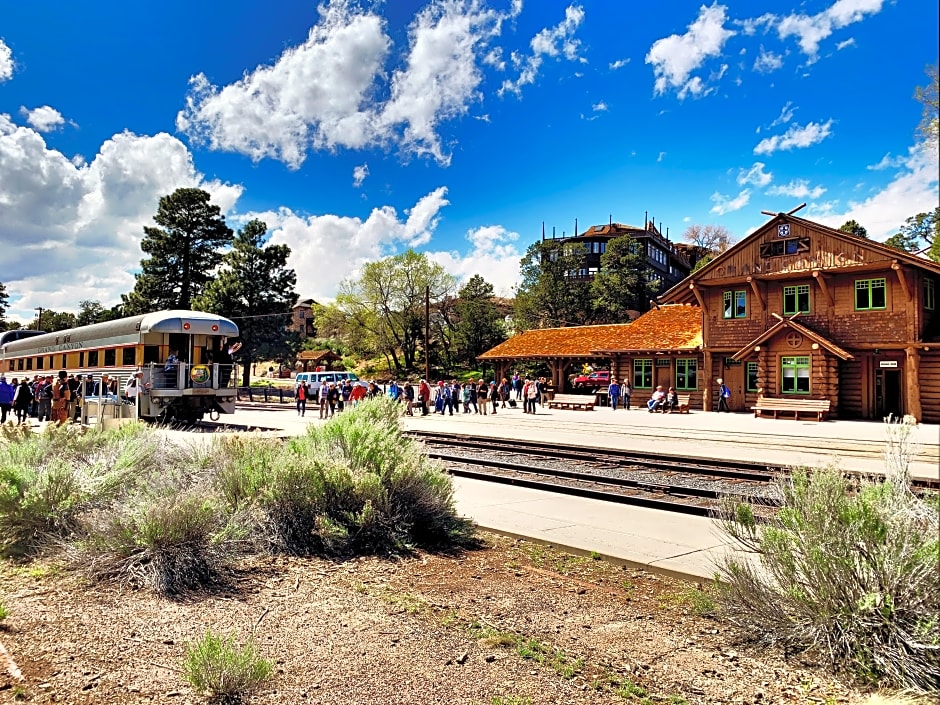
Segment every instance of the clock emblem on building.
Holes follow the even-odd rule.
[[[788,237],[790,234],[790,225],[785,223],[778,225],[777,229],[778,237]]]

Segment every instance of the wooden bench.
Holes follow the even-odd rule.
[[[773,418],[778,418],[779,413],[792,414],[794,420],[798,419],[800,413],[815,414],[817,421],[822,421],[830,411],[830,400],[818,399],[764,398],[759,399],[753,409],[756,418],[764,413],[773,413]]]
[[[593,410],[595,403],[594,396],[571,394],[555,394],[553,398],[548,402],[549,409],[559,408],[561,409],[584,410]]]
[[[690,413],[690,394],[677,394],[677,398],[678,402],[674,409],[666,409],[665,404],[658,406],[654,411],[654,413]]]

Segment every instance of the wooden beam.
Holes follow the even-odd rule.
[[[705,315],[709,315],[705,301],[695,283],[690,283],[689,286],[690,289],[694,295],[700,307]]]
[[[834,300],[833,295],[827,283],[825,274],[819,270],[815,270],[811,273],[825,296],[831,308],[834,306]]]
[[[757,281],[752,276],[748,276],[747,281],[750,285],[755,297],[760,304],[762,311],[766,310],[766,302],[762,292],[759,286]]]
[[[920,374],[920,355],[919,350],[915,347],[909,347],[905,349],[906,357],[905,373],[906,413],[912,416],[919,422],[922,420],[922,413],[921,396],[919,380]]]
[[[913,301],[913,292],[910,287],[901,265],[896,260],[892,262],[891,268],[896,272],[899,282],[908,302]]]

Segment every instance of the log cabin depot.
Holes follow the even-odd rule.
[[[731,390],[731,410],[751,408],[759,396],[775,398],[829,399],[833,415],[843,418],[882,418],[889,414],[908,414],[926,423],[940,423],[940,321],[936,299],[940,265],[927,259],[781,212],[762,227],[660,297],[662,302],[695,304],[701,309],[703,345],[697,391],[704,392],[701,407],[707,411],[717,407],[717,379],[722,377]]]

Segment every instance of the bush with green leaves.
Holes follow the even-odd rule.
[[[9,611],[1,599],[0,601],[0,621],[4,621],[9,614]]]
[[[887,479],[849,479],[836,468],[808,471],[800,468],[779,480],[783,506],[767,523],[757,523],[749,507],[728,501],[719,524],[725,533],[751,556],[730,552],[719,563],[722,583],[719,595],[721,616],[761,642],[793,649],[816,649],[836,670],[845,670],[868,682],[926,690],[940,690],[940,514],[936,497],[924,499],[912,493],[906,471],[894,472],[890,466]]]
[[[260,657],[254,644],[250,642],[242,647],[237,644],[233,635],[222,637],[207,631],[202,638],[187,645],[183,662],[183,671],[185,679],[199,694],[214,698],[233,700],[257,690],[271,676],[272,666],[270,662]]]

